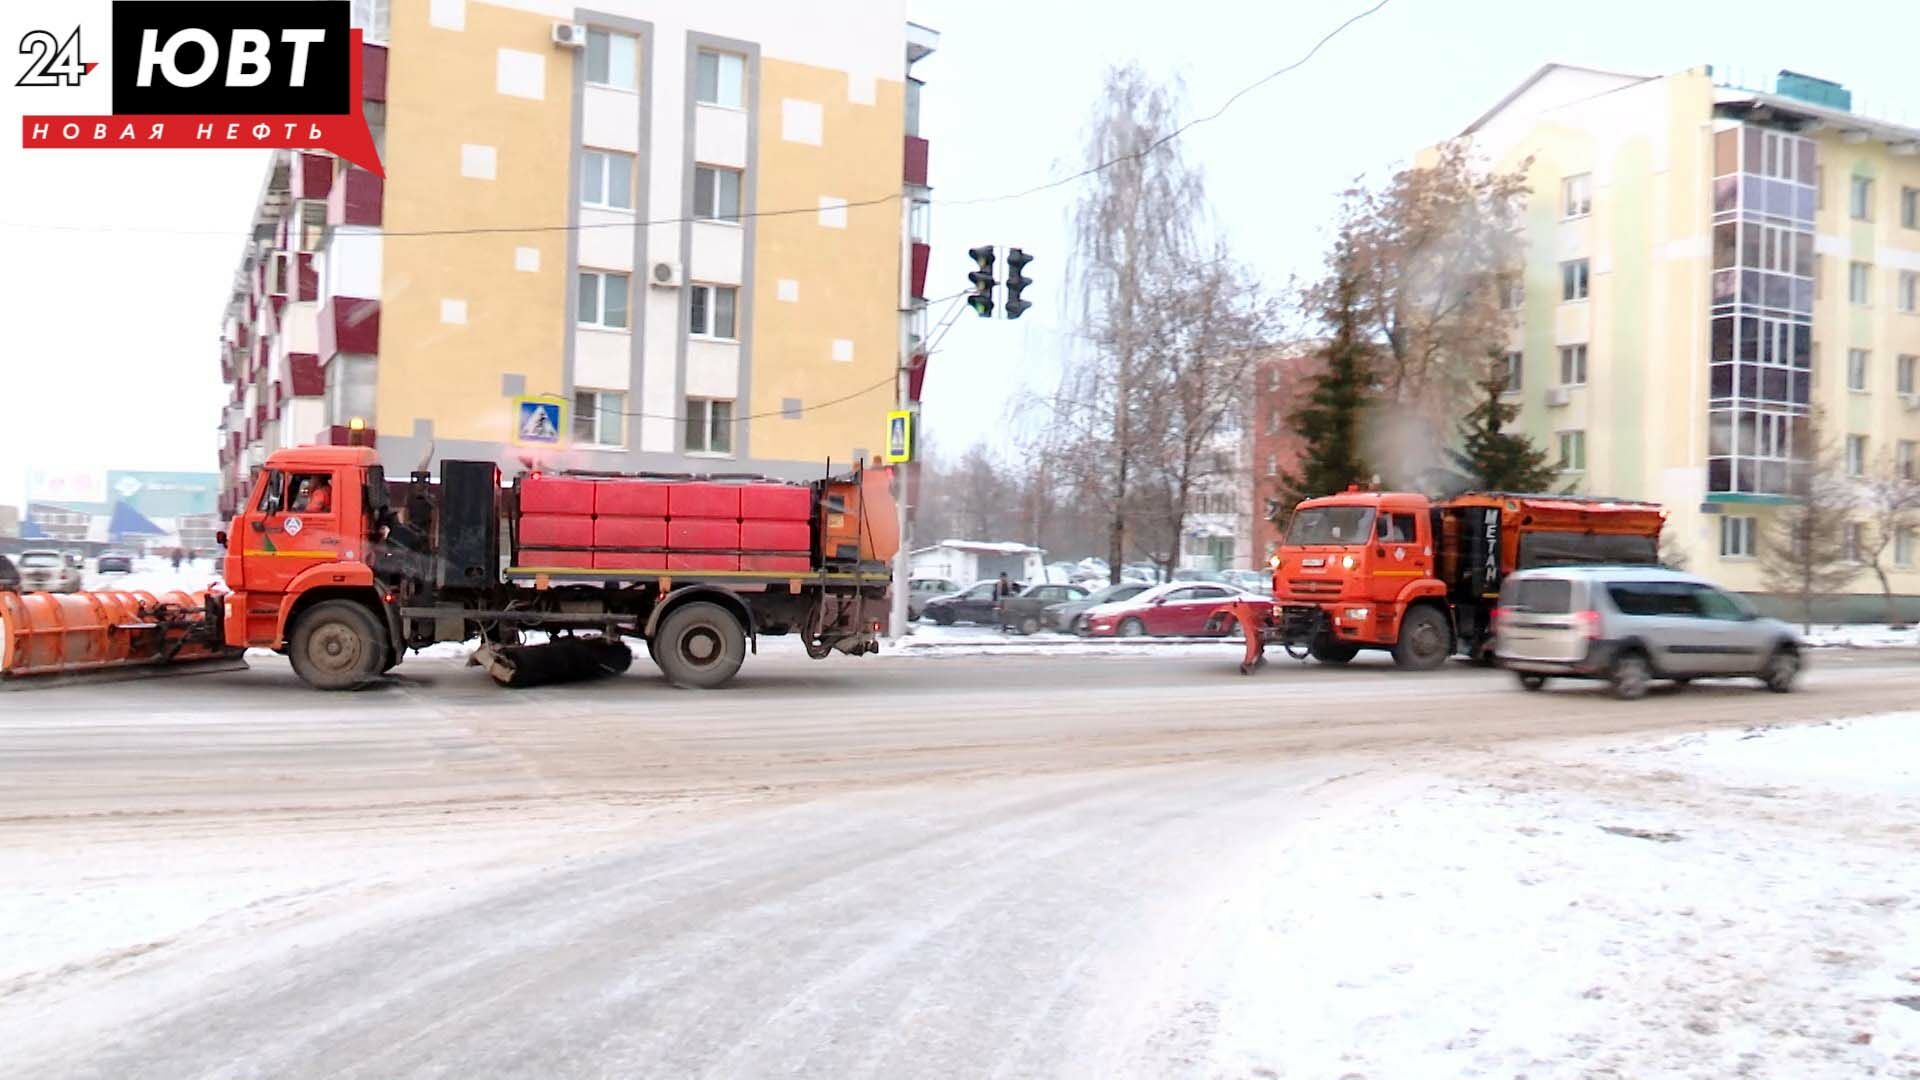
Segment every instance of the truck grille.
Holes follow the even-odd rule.
[[[1287,584],[1289,594],[1305,598],[1336,598],[1342,590],[1342,581],[1335,579],[1290,579]]]

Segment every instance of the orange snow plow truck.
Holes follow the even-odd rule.
[[[1295,658],[1338,664],[1349,662],[1362,649],[1390,650],[1398,667],[1430,671],[1457,653],[1484,660],[1491,641],[1495,607],[1503,577],[1517,569],[1568,564],[1656,563],[1664,512],[1657,504],[1570,495],[1471,493],[1436,502],[1421,494],[1350,490],[1298,504],[1278,550],[1271,558],[1274,602],[1228,604],[1213,615],[1217,628],[1237,619],[1245,635],[1244,674],[1264,663],[1266,647],[1277,643]]]
[[[226,534],[225,585],[200,594],[88,593],[63,596],[0,594],[0,683],[27,684],[42,676],[239,661],[246,647],[285,653],[301,679],[317,689],[357,689],[395,666],[410,648],[479,639],[472,659],[502,685],[530,685],[619,673],[632,662],[624,637],[640,638],[671,682],[713,688],[730,680],[760,636],[799,634],[812,657],[877,652],[898,538],[888,470],[861,470],[804,484],[757,478],[529,472],[505,486],[493,461],[444,461],[437,480],[422,471],[391,490],[373,449],[307,446],[271,454]],[[547,639],[529,644],[522,635],[535,630]]]

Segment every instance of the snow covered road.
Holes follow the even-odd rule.
[[[1727,683],[1622,704],[1583,689],[1523,696],[1500,673],[1459,669],[1431,676],[1285,665],[1242,679],[1223,656],[1082,657],[755,658],[733,691],[683,694],[645,676],[513,695],[449,661],[410,662],[394,686],[353,697],[309,694],[274,660],[243,673],[0,697],[0,1074],[22,1076],[1499,1076],[1920,1076],[1920,967],[1919,717],[1906,716],[1745,735],[1754,724],[1890,713],[1920,697],[1920,666],[1906,653],[1822,654],[1805,693],[1782,697]]]

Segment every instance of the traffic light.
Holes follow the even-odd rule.
[[[968,249],[968,255],[975,261],[977,269],[968,275],[968,279],[974,290],[967,298],[967,305],[982,318],[991,318],[995,304],[994,293],[996,284],[994,276],[995,247],[989,245]]]
[[[1032,282],[1023,275],[1024,268],[1032,260],[1022,248],[1010,248],[1007,257],[1008,272],[1006,282],[1005,318],[1009,320],[1016,319],[1030,307],[1030,303],[1021,298],[1021,291]]]

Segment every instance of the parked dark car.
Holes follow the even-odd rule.
[[[130,574],[133,569],[133,557],[130,553],[115,551],[109,551],[100,555],[97,561],[97,572],[102,574],[113,573]]]
[[[1085,612],[1095,606],[1129,600],[1152,586],[1140,581],[1123,581],[1117,584],[1105,585],[1077,599],[1051,605],[1041,612],[1042,627],[1082,634],[1086,632]]]
[[[922,610],[922,617],[943,626],[966,622],[989,625],[998,625],[998,602],[994,594],[998,580],[990,579],[975,584],[960,592],[927,601]]]
[[[1084,598],[1089,590],[1076,584],[1044,583],[1029,586],[1018,594],[1001,601],[1000,625],[1024,635],[1036,634],[1043,626],[1042,611],[1054,605]]]
[[[0,555],[0,590],[9,591],[19,591],[21,587],[22,577],[10,558],[4,555]]]

